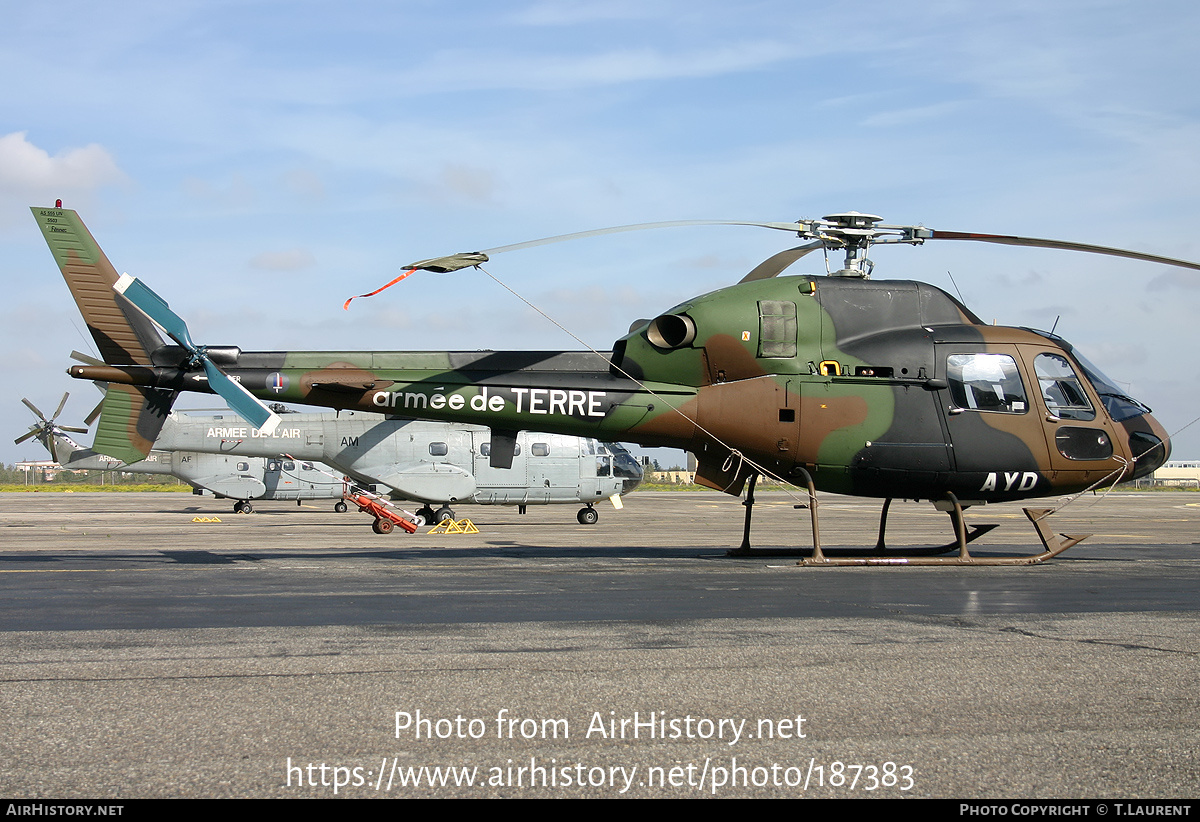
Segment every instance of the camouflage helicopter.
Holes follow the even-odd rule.
[[[850,212],[788,223],[731,223],[789,231],[808,242],[769,257],[734,285],[693,298],[649,320],[637,320],[609,352],[522,351],[492,352],[243,352],[238,347],[194,344],[183,319],[140,280],[116,273],[75,212],[58,207],[32,209],[86,318],[113,311],[160,326],[177,344],[148,347],[146,334],[116,342],[105,363],[72,366],[70,376],[130,386],[132,394],[102,412],[101,428],[120,432],[135,451],[179,390],[216,392],[253,424],[270,431],[279,421],[259,398],[486,425],[492,429],[490,463],[500,468],[511,464],[516,432],[529,429],[686,449],[697,456],[699,483],[739,496],[748,484],[743,551],[748,551],[754,486],[760,474],[807,484],[816,564],[896,562],[1022,564],[1043,561],[1084,538],[1054,535],[1045,520],[1050,510],[1025,509],[1046,550],[1028,557],[972,558],[966,544],[984,530],[968,534],[962,511],[970,505],[1074,493],[1148,475],[1169,458],[1170,440],[1147,406],[1126,395],[1060,337],[1033,329],[989,326],[951,295],[925,282],[871,280],[870,246],[968,240],[1106,254],[1200,270],[1199,264],[1126,250],[1052,240],[885,225],[878,216]],[[876,547],[866,555],[837,560],[821,552],[815,497],[816,490],[885,499]],[[887,511],[894,498],[930,501],[950,514],[956,538],[951,544],[899,558],[884,549]],[[672,225],[717,224],[709,220],[601,230],[421,261],[405,268],[443,273],[483,263],[499,252],[609,231]],[[844,267],[828,276],[780,276],[787,267],[816,249],[845,251]],[[958,548],[958,557],[935,557]]]

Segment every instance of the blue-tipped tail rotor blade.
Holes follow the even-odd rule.
[[[163,329],[175,341],[189,351],[195,351],[196,347],[190,337],[186,324],[183,319],[170,309],[168,303],[139,280],[124,273],[113,286],[114,290],[126,297],[135,307]]]
[[[255,397],[242,385],[225,374],[205,357],[203,363],[210,387],[238,414],[266,434],[272,434],[281,421],[280,417],[271,411],[262,401]]]
[[[171,310],[167,302],[136,278],[124,273],[112,287],[127,298],[131,304],[164,330],[169,336],[193,355],[203,366],[210,386],[234,411],[265,433],[272,433],[280,422],[280,418],[238,382],[232,379],[212,363],[204,349],[193,343],[184,320]]]

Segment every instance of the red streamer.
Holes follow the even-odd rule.
[[[414,268],[407,271],[383,286],[369,293],[353,296],[345,301],[342,309],[347,310],[351,301],[359,297],[370,297],[376,295],[404,279],[419,269]]]

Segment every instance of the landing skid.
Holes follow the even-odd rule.
[[[1053,532],[1046,523],[1054,509],[1023,509],[1027,517],[1034,526],[1045,549],[1041,554],[1015,557],[975,557],[970,554],[967,547],[969,543],[996,528],[995,524],[976,525],[968,530],[961,505],[953,493],[946,493],[952,507],[949,513],[956,540],[943,546],[909,549],[903,555],[887,552],[885,539],[886,523],[892,499],[888,498],[882,507],[877,543],[873,549],[833,549],[824,552],[820,542],[816,491],[812,477],[801,468],[810,496],[807,504],[796,505],[796,509],[809,508],[812,527],[813,549],[780,549],[754,550],[749,541],[757,473],[750,475],[744,505],[746,509],[743,540],[741,546],[728,552],[728,556],[802,556],[797,565],[810,566],[922,565],[950,565],[1005,566],[1038,564],[1062,553],[1091,535],[1070,536]],[[941,556],[957,549],[958,555],[953,557]]]

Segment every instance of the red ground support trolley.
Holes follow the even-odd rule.
[[[345,493],[344,499],[354,503],[360,511],[368,513],[375,517],[372,529],[379,534],[390,534],[397,525],[409,533],[414,533],[419,529],[417,525],[406,518],[396,510],[388,506],[378,498],[373,498],[356,490]]]

